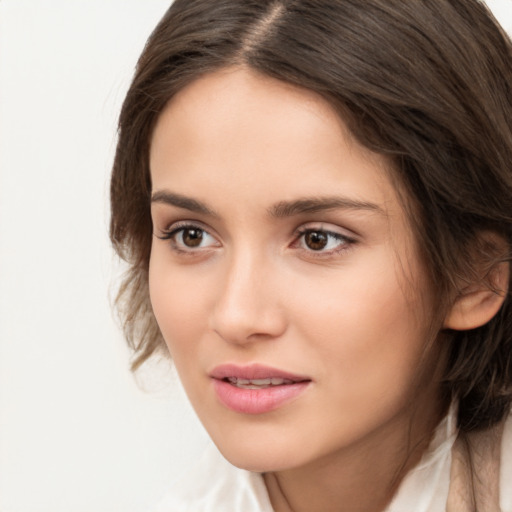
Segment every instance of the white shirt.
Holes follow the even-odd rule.
[[[177,482],[163,501],[158,506],[154,512],[273,512],[262,475],[239,469],[227,462],[212,444],[198,462],[197,467]],[[449,492],[452,451],[457,436],[455,412],[453,408],[437,428],[433,439],[428,449],[417,466],[410,471],[401,484],[397,493],[385,512],[445,512]],[[500,502],[501,512],[512,512],[512,415],[506,420],[502,441],[500,473]]]

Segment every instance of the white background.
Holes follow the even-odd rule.
[[[110,309],[110,291],[119,269],[108,243],[108,177],[114,148],[116,117],[136,61],[147,36],[167,8],[170,0],[0,0],[0,512],[135,512],[148,510],[201,451],[206,439],[171,371],[165,365],[148,369],[143,376],[145,393],[138,387],[128,370],[129,356]],[[512,30],[512,0],[496,0],[489,3],[505,27]]]

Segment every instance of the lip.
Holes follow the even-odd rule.
[[[232,364],[224,364],[214,368],[210,373],[210,377],[220,380],[233,377],[251,380],[256,379],[277,378],[281,378],[293,381],[294,382],[309,381],[312,379],[306,376],[294,374],[283,370],[259,364],[254,364],[243,366]]]
[[[232,364],[219,365],[209,374],[212,380],[214,390],[220,402],[228,408],[236,412],[246,414],[261,414],[275,410],[295,399],[307,389],[312,381],[309,377],[258,364],[254,364],[246,366],[240,366]],[[232,377],[246,380],[277,378],[286,379],[289,383],[256,389],[239,388],[226,380]]]

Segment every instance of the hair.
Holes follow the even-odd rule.
[[[388,156],[393,163],[393,175],[405,198],[406,207],[437,299],[437,313],[442,314],[465,283],[478,279],[474,261],[485,261],[490,274],[498,261],[508,261],[512,238],[512,44],[484,4],[475,0],[198,0],[175,0],[148,40],[120,113],[118,141],[111,181],[111,241],[118,254],[129,266],[116,298],[127,340],[134,353],[133,370],[165,345],[149,302],[148,273],[152,234],[150,210],[151,181],[148,157],[153,130],[162,110],[176,93],[203,75],[230,66],[244,66],[262,74],[319,93],[338,111],[357,140],[372,151]],[[500,311],[489,323],[473,330],[448,332],[449,348],[443,383],[449,397],[459,400],[458,425],[465,432],[489,427],[501,420],[510,409],[512,398],[512,311],[508,292]],[[480,234],[491,232],[506,242],[505,252]]]

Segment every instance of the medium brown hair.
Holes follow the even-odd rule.
[[[149,303],[148,272],[152,233],[150,210],[151,181],[148,152],[155,123],[168,101],[180,90],[204,74],[232,65],[246,66],[268,76],[317,92],[338,110],[356,138],[369,149],[389,156],[394,162],[394,176],[405,193],[405,201],[442,312],[455,295],[462,280],[472,280],[475,259],[487,258],[491,270],[497,258],[508,259],[508,254],[497,254],[496,247],[477,243],[482,232],[492,232],[511,247],[512,230],[512,44],[483,3],[474,0],[175,0],[148,40],[121,111],[118,143],[112,172],[110,237],[118,254],[130,265],[117,297],[126,337],[134,352],[134,369],[165,345]],[[459,400],[459,426],[467,431],[490,426],[504,417],[512,402],[512,310],[508,296],[498,314],[485,326],[468,331],[450,333],[450,350],[444,381],[450,396]]]

